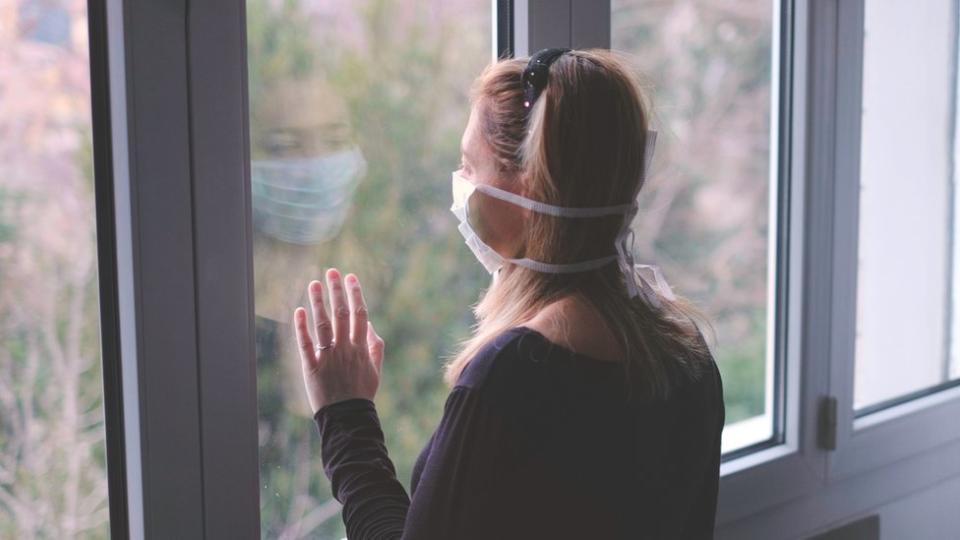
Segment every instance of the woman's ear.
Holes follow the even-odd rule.
[[[532,200],[538,200],[532,196],[531,190],[529,189],[530,183],[528,174],[521,172],[522,173],[517,173],[515,181],[517,186],[519,187],[518,192],[524,198]],[[533,211],[525,207],[518,207],[521,211],[521,216],[524,222],[524,223],[528,222]]]
[[[525,207],[521,207],[521,217],[523,221],[525,230],[529,227],[529,223],[533,218],[536,212],[530,209]],[[525,195],[526,198],[533,200],[538,200],[536,199]]]
[[[513,182],[518,188],[517,190],[519,194],[526,198],[533,199],[530,187],[531,184],[529,172],[516,172]]]

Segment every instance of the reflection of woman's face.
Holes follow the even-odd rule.
[[[281,159],[311,158],[325,155],[341,150],[350,145],[349,113],[346,103],[323,77],[316,77],[303,80],[291,79],[275,81],[265,89],[266,93],[256,104],[253,122],[256,126],[251,143],[256,157]]]
[[[524,209],[476,191],[471,197],[470,205],[471,225],[484,242],[503,256],[512,257],[519,255],[520,245],[524,223]],[[518,179],[504,176],[498,169],[497,163],[489,147],[482,138],[478,128],[477,107],[473,106],[461,143],[461,162],[460,175],[477,185],[489,185],[515,193],[519,192]]]

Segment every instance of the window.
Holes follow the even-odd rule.
[[[106,538],[109,528],[98,314],[96,237],[91,142],[90,86],[85,1],[47,2],[16,0],[0,9],[0,184],[0,538]]]
[[[915,5],[904,2],[866,2],[864,16],[863,75],[859,210],[859,251],[857,289],[857,327],[854,406],[860,416],[956,384],[960,371],[957,337],[960,333],[957,244],[957,198],[960,194],[956,188],[957,62],[956,1],[938,0]]]
[[[306,284],[331,266],[359,274],[372,318],[387,344],[386,365],[377,403],[388,446],[400,479],[407,487],[415,458],[438,423],[447,390],[441,379],[442,358],[468,331],[473,316],[468,309],[490,278],[467,252],[450,211],[449,173],[458,166],[460,136],[467,120],[469,83],[491,59],[491,13],[489,0],[426,2],[409,1],[320,3],[247,0],[253,222],[262,530],[264,538],[340,538],[344,536],[339,503],[332,498],[319,456],[319,444],[304,391],[291,323],[293,308],[306,304]]]
[[[667,278],[676,289],[702,306],[715,324],[718,338],[715,355],[724,379],[727,422],[723,437],[724,453],[770,439],[778,429],[775,376],[778,357],[777,306],[778,219],[782,218],[778,204],[779,182],[779,52],[776,41],[780,14],[772,0],[680,2],[652,2],[648,0],[613,0],[612,5],[611,48],[628,52],[647,81],[654,106],[654,125],[660,131],[651,180],[640,193],[641,210],[635,226],[639,259],[649,258],[661,265]]]
[[[958,359],[956,171],[957,7],[955,0],[917,2],[572,0],[568,2],[239,0],[211,3],[91,2],[91,63],[86,65],[82,3],[22,1],[0,14],[0,129],[0,309],[0,416],[0,536],[105,536],[108,522],[101,409],[105,406],[110,464],[110,527],[136,538],[244,537],[259,529],[264,538],[343,538],[342,521],[323,472],[288,323],[294,306],[305,304],[305,285],[331,264],[361,275],[372,316],[387,343],[387,363],[377,400],[388,446],[402,483],[443,411],[442,359],[473,321],[469,308],[490,278],[464,247],[449,211],[449,173],[456,165],[470,82],[491,57],[492,42],[521,56],[549,46],[608,47],[628,52],[649,82],[659,146],[636,226],[639,257],[660,264],[673,287],[706,309],[719,331],[715,352],[724,377],[728,418],[717,520],[718,537],[808,536],[828,518],[850,517],[955,474],[960,447],[960,363]],[[52,457],[49,476],[11,479],[14,441],[25,441]],[[93,122],[99,238],[93,236],[86,70],[93,81]],[[47,401],[54,349],[70,346],[80,361]],[[45,415],[29,441],[14,434],[25,411]],[[69,425],[50,412],[72,395],[82,423]],[[100,251],[101,307],[94,301],[93,247]],[[97,309],[102,316],[104,376],[97,372]],[[112,189],[112,215],[99,214],[103,190]],[[39,278],[71,290],[37,288]],[[65,434],[76,446],[46,443]]]

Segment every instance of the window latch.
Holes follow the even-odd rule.
[[[819,422],[818,445],[823,449],[832,451],[836,449],[837,427],[837,398],[833,396],[825,396],[820,403],[819,418]]]

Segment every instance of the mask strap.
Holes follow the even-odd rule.
[[[648,175],[655,149],[657,140],[658,132],[654,130],[647,130],[647,139],[645,145],[644,163],[642,180],[647,180]]]
[[[640,287],[639,287],[635,277],[632,249],[634,241],[634,232],[631,227],[632,221],[637,212],[631,212],[624,217],[624,221],[618,234],[616,242],[618,265],[621,271],[624,275],[629,297],[633,298],[642,292]],[[646,300],[650,301],[649,296]]]
[[[676,298],[670,286],[667,282],[658,266],[646,264],[638,264],[634,262],[633,249],[635,241],[635,233],[631,227],[637,209],[626,215],[616,243],[618,254],[618,264],[625,278],[628,293],[631,298],[642,295],[648,303],[659,309],[662,305],[659,295],[672,301]],[[644,160],[644,181],[647,177],[657,141],[657,132],[653,130],[648,130]],[[642,270],[649,270],[653,275],[653,284],[643,274]]]
[[[605,257],[573,263],[552,264],[538,261],[527,258],[515,259],[505,259],[509,262],[533,270],[544,273],[563,274],[580,272],[599,268],[608,264],[619,257],[619,255],[610,255]]]
[[[670,300],[675,300],[675,295],[658,267],[654,265],[642,264],[635,264],[632,247],[635,240],[635,233],[629,226],[629,220],[621,232],[617,245],[618,254],[617,258],[620,269],[624,275],[629,297],[633,298],[641,294],[650,305],[658,309],[662,307],[661,295]],[[642,270],[648,270],[653,273],[654,281],[653,285],[643,275]]]
[[[637,275],[646,283],[648,287],[655,289],[661,295],[672,301],[676,299],[671,287],[664,277],[660,268],[656,265],[640,264],[635,264],[638,273]],[[643,276],[642,270],[649,270],[653,275],[654,284],[651,285],[648,279]]]
[[[481,184],[475,185],[475,189],[488,195],[540,213],[561,217],[570,217],[585,218],[628,213],[636,204],[628,204],[598,207],[563,207],[532,200],[519,195],[490,185]]]

